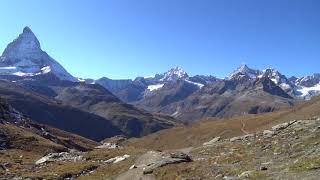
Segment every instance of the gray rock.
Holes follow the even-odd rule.
[[[131,156],[126,154],[122,156],[117,156],[106,161],[103,163],[111,164],[111,163],[115,164],[125,160],[129,158]]]
[[[242,178],[248,178],[252,176],[253,172],[254,171],[246,171],[242,173],[237,177]]]
[[[297,122],[295,119],[294,121],[292,121],[280,124],[277,125],[272,127],[272,130],[277,131],[279,131],[285,129],[291,125]]]
[[[103,144],[94,148],[99,149],[116,149],[121,147],[116,144],[110,143],[105,143]]]
[[[235,137],[234,137],[229,140],[232,142],[241,140],[241,141],[253,139],[255,135],[253,134],[247,134],[247,135]]]
[[[143,169],[143,174],[149,174],[153,173],[154,170],[160,167],[166,166],[166,165],[179,163],[186,162],[190,162],[191,160],[192,159],[188,155],[181,152],[174,152],[176,153],[171,153],[168,155],[163,153],[161,159],[159,159],[149,164],[145,167]]]
[[[202,145],[206,146],[210,146],[215,144],[216,142],[220,141],[220,137],[216,137],[214,138],[208,142],[207,142]]]
[[[81,152],[71,151],[73,152],[67,152],[55,153],[51,153],[43,157],[34,163],[37,165],[38,165],[51,162],[60,161],[78,161],[83,160],[83,153]]]
[[[264,130],[263,132],[263,136],[267,138],[269,138],[275,135],[276,133],[274,131],[268,130]]]
[[[265,166],[261,166],[260,169],[261,171],[265,171],[269,169]]]

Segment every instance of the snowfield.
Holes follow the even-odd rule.
[[[150,91],[154,91],[159,89],[163,87],[165,85],[163,84],[157,84],[155,85],[149,85],[147,89]]]

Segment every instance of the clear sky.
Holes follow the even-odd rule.
[[[159,72],[163,72],[173,66],[180,66],[192,75],[199,74],[207,74],[224,77],[243,62],[254,68],[264,68],[273,67],[278,69],[286,75],[302,75],[320,72],[320,0],[99,0],[56,0],[52,1],[34,0],[2,0],[0,7],[0,51],[22,31],[23,27],[28,25],[38,37],[43,49],[64,66],[73,76],[96,78],[104,76],[111,78],[133,78],[137,76],[146,76]]]

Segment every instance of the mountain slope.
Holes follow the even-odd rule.
[[[63,88],[58,94],[55,98],[71,106],[82,110],[88,112],[95,114],[111,121],[113,125],[119,128],[128,136],[133,137],[131,136],[137,137],[158,131],[159,130],[169,128],[175,125],[174,119],[169,117],[157,115],[150,114],[137,109],[133,106],[122,102],[108,91],[99,85],[78,84],[78,85]]]
[[[265,77],[254,79],[248,76],[242,76],[237,79],[234,75],[232,80],[218,80],[201,88],[192,87],[186,87],[177,91],[179,87],[179,83],[172,83],[171,88],[168,90],[164,87],[140,101],[136,105],[152,112],[159,112],[172,115],[173,116],[184,121],[189,122],[205,117],[228,117],[245,114],[254,114],[274,111],[291,107],[296,101],[271,80]],[[164,100],[158,99],[162,97],[171,99],[165,103],[159,104]],[[180,92],[180,94],[174,93],[172,92]],[[182,94],[185,96],[178,96]]]
[[[60,102],[26,89],[16,84],[1,80],[0,83],[0,93],[5,100],[16,109],[20,112],[31,118],[33,120],[42,124],[45,124],[70,132],[84,136],[84,137],[96,140],[101,140],[105,138],[120,134],[123,134],[119,129],[112,125],[112,123],[103,118],[93,114],[82,111],[78,109],[67,106]]]
[[[160,131],[156,133],[146,136],[140,139],[134,139],[131,141],[131,145],[142,148],[141,147],[153,149],[178,149],[193,146],[197,146],[209,141],[213,138],[218,136],[222,138],[229,138],[260,130],[266,129],[277,124],[299,119],[315,119],[320,118],[320,97],[316,97],[309,101],[299,104],[288,110],[262,114],[258,115],[250,115],[238,116],[230,118],[205,118],[188,126],[182,126]]]

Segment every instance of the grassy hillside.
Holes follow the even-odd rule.
[[[174,128],[161,131],[144,137],[140,139],[132,139],[130,144],[136,147],[143,147],[153,149],[176,149],[199,145],[215,137],[219,136],[223,138],[228,138],[259,130],[266,129],[276,124],[290,120],[299,119],[310,119],[320,115],[320,97],[316,97],[309,101],[300,104],[289,110],[277,112],[261,114],[259,115],[247,115],[224,119],[214,118],[206,118],[189,126],[181,126]]]

